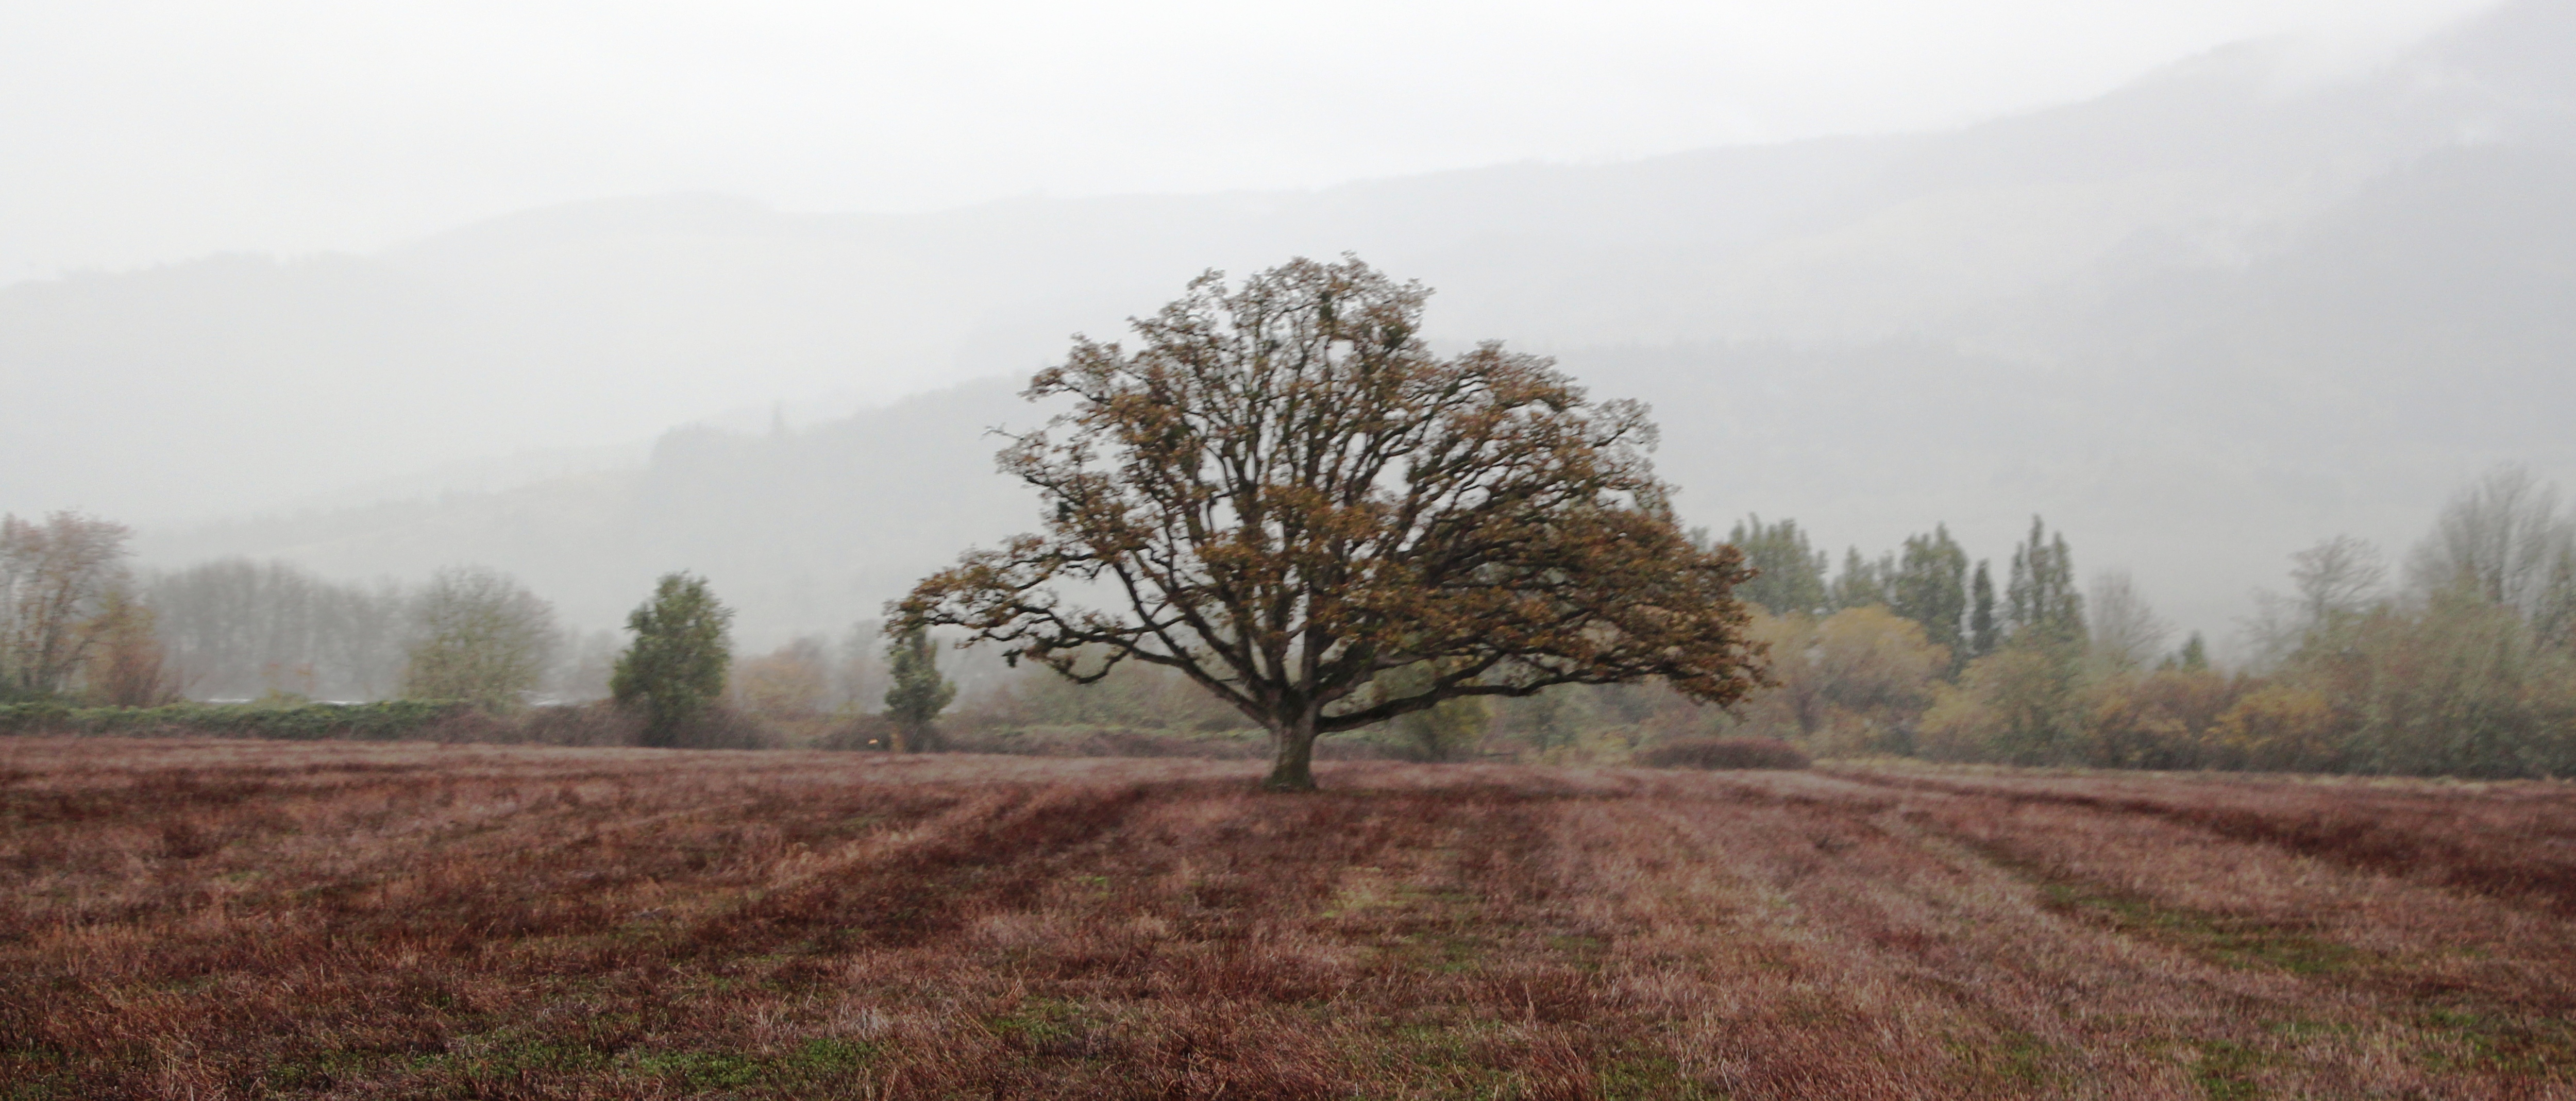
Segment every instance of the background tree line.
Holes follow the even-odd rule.
[[[2099,572],[2079,591],[2068,541],[2035,519],[2029,536],[2013,549],[1999,589],[1989,560],[1969,561],[1942,527],[1873,560],[1849,551],[1837,575],[1794,523],[1749,517],[1729,535],[1765,573],[1745,589],[1765,610],[1754,630],[1771,645],[1776,683],[1720,723],[1731,730],[1782,737],[1822,754],[1904,754],[1947,760],[2113,767],[2246,769],[2483,776],[2565,775],[2576,771],[2576,521],[2559,513],[2555,491],[2518,467],[2504,467],[2458,492],[2406,560],[2400,579],[2367,543],[2340,535],[2292,556],[2291,593],[2257,593],[2258,614],[2244,626],[2251,657],[2239,670],[2214,669],[2197,632],[2169,651],[2173,633],[2122,572]]]
[[[866,746],[937,745],[936,717],[956,694],[918,638],[890,648],[872,623],[857,624],[837,645],[817,636],[796,639],[770,653],[735,662],[725,609],[700,578],[671,574],[629,621],[630,641],[606,630],[579,634],[561,628],[551,604],[509,575],[481,566],[446,567],[417,585],[336,582],[289,563],[226,559],[170,571],[135,571],[128,562],[129,529],[111,521],[61,511],[40,521],[0,516],[0,704],[152,709],[192,699],[278,710],[314,703],[351,704],[390,700],[469,705],[481,718],[442,734],[522,740],[740,746],[811,744]],[[412,708],[350,720],[377,737],[388,724],[454,723],[448,711]],[[269,724],[299,737],[349,723],[308,716]],[[234,729],[233,718],[196,717]]]
[[[2561,512],[2555,488],[2508,466],[2461,489],[2412,551],[2393,563],[2361,540],[2337,536],[2291,556],[2286,592],[2257,593],[2238,668],[2215,668],[2199,634],[2180,639],[2120,571],[2096,571],[2081,585],[2069,540],[2040,521],[2003,556],[1976,559],[1941,525],[1873,558],[1850,548],[1837,565],[1794,520],[1748,516],[1725,535],[1761,572],[1739,590],[1758,609],[1750,630],[1769,647],[1773,682],[1729,711],[1697,706],[1656,685],[1568,686],[1525,699],[1453,701],[1341,739],[1333,752],[1443,759],[1482,757],[1619,762],[1670,739],[1711,734],[1778,738],[1820,755],[1887,754],[1994,763],[2508,776],[2576,774],[2576,518]],[[62,512],[39,520],[0,518],[0,687],[9,697],[143,706],[178,699],[468,700],[492,712],[604,699],[628,639],[562,631],[545,601],[501,573],[459,566],[416,585],[335,583],[288,564],[225,560],[162,573],[130,570],[122,525]],[[1131,667],[1089,686],[880,633],[862,622],[838,640],[812,635],[737,660],[725,639],[724,672],[695,689],[711,708],[685,732],[592,731],[581,738],[701,744],[1232,753],[1260,737],[1242,717],[1168,671]]]

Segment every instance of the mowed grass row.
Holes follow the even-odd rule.
[[[1319,796],[1258,795],[1252,763],[18,738],[0,742],[0,1097],[1635,1097],[2554,1097],[2574,1091],[2576,797],[2564,785],[2314,782],[1844,767],[1807,773],[1707,773],[1346,763],[1326,767]]]

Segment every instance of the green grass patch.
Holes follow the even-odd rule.
[[[2264,1067],[2276,1065],[2281,1061],[2276,1054],[2233,1041],[2215,1039],[2195,1041],[2199,1056],[2193,1070],[2193,1078],[2207,1096],[2215,1101],[2243,1101],[2260,1096],[2260,1088],[2254,1074]]]
[[[2054,873],[1995,845],[1963,838],[1958,840],[1986,860],[2036,885],[2047,908],[2098,922],[2124,934],[2184,950],[2216,963],[2236,969],[2270,968],[2300,975],[2325,975],[2346,972],[2372,959],[2371,954],[2292,927],[2165,903],[2136,893]]]
[[[1603,1101],[1717,1101],[1726,1096],[1714,1088],[1688,1079],[1682,1074],[1678,1061],[1669,1055],[1622,1052],[1605,1059],[1596,1075],[1596,1084]]]
[[[2182,948],[2231,968],[2242,969],[2266,967],[2301,975],[2331,974],[2348,970],[2364,960],[2366,952],[2288,927],[2176,906],[2082,882],[2060,879],[2044,881],[2039,888],[2051,909],[2080,914],[2103,922],[2123,933]]]
[[[1032,998],[1021,1002],[1014,1012],[987,1017],[983,1022],[987,1031],[1035,1054],[1061,1054],[1066,1047],[1086,1034],[1085,1014],[1080,1006],[1072,1002],[1054,998]]]
[[[2420,1056],[2427,1068],[2439,1071],[2472,1071],[2544,1076],[2565,1074],[2576,1065],[2576,1022],[2557,1018],[2536,1018],[2461,1007],[2438,1007],[2425,1012],[2412,1023],[2442,1042]]]
[[[737,1090],[796,1090],[862,1071],[880,1054],[876,1045],[833,1038],[814,1038],[782,1053],[765,1054],[703,1049],[650,1052],[632,1056],[631,1066],[637,1074],[692,1091]]]
[[[1954,1036],[1945,1041],[1944,1047],[1977,1077],[1988,1080],[2009,1082],[2025,1086],[2047,1086],[2060,1077],[2051,1064],[2051,1049],[2036,1035],[2008,1025],[1996,1024],[1992,1036],[1973,1038]]]

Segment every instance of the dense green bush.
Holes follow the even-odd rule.
[[[1650,767],[1728,770],[1739,769],[1805,769],[1812,761],[1806,753],[1785,742],[1767,738],[1730,738],[1686,737],[1667,740],[1637,754],[1637,763]]]
[[[421,736],[426,730],[471,708],[467,703],[397,700],[362,704],[304,704],[291,706],[185,703],[146,708],[68,706],[56,703],[0,705],[0,734],[65,734],[151,736],[209,736],[293,740],[335,739],[392,740]]]

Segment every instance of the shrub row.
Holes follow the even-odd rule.
[[[449,702],[397,700],[358,704],[307,704],[283,707],[240,704],[181,703],[157,707],[75,707],[49,703],[0,705],[0,734],[62,734],[156,736],[189,735],[294,740],[326,739],[393,740],[423,736],[424,730],[461,716],[471,705]]]
[[[1782,741],[1765,738],[1684,737],[1665,740],[1639,753],[1636,759],[1638,764],[1661,768],[1694,768],[1720,770],[1747,769],[1806,769],[1812,763],[1806,753]]]

